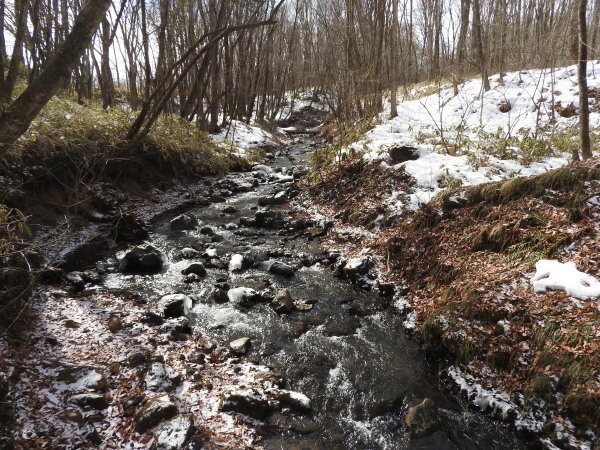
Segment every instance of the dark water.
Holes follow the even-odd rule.
[[[202,334],[226,342],[244,336],[251,337],[253,344],[248,356],[280,373],[287,382],[286,388],[304,393],[312,400],[311,414],[275,414],[268,422],[272,434],[265,437],[263,444],[268,449],[370,448],[375,449],[516,449],[525,447],[507,426],[464,408],[441,389],[436,373],[428,364],[415,343],[407,339],[402,330],[402,320],[386,300],[375,293],[356,288],[346,281],[334,277],[330,269],[319,264],[300,269],[291,278],[270,274],[267,267],[275,259],[293,264],[302,259],[314,261],[325,257],[316,240],[309,240],[299,232],[282,229],[247,228],[225,229],[226,224],[238,224],[240,217],[254,217],[258,197],[285,187],[283,183],[264,183],[253,191],[229,197],[227,202],[189,209],[201,223],[196,231],[172,232],[168,224],[176,214],[164,217],[155,224],[149,241],[167,255],[168,265],[161,274],[149,276],[131,276],[113,273],[104,281],[107,286],[139,290],[152,298],[176,292],[194,295],[199,300],[191,314],[195,329]],[[294,298],[307,298],[314,302],[314,308],[307,312],[295,311],[288,315],[277,315],[268,304],[260,303],[248,308],[236,306],[231,302],[220,304],[205,300],[213,286],[219,280],[235,287],[261,288],[269,284],[273,289],[288,288]],[[207,277],[198,283],[185,284],[180,273],[191,261],[178,260],[181,249],[200,242],[203,247],[214,249],[220,258],[252,249],[257,261],[253,267],[240,273],[231,273],[225,268],[210,268]],[[443,424],[439,431],[425,438],[410,440],[401,419],[408,408],[427,397],[432,398],[441,411]],[[269,164],[274,167],[289,167],[299,164],[311,149],[311,142],[303,141],[290,146],[287,154],[276,157]],[[210,226],[225,239],[214,243],[198,229],[203,226]],[[224,206],[236,207],[236,213],[222,213]],[[250,173],[239,176],[251,180]]]

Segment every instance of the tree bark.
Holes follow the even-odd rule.
[[[27,129],[37,115],[71,74],[85,50],[89,45],[96,30],[111,4],[111,0],[90,0],[84,7],[76,19],[72,30],[47,67],[9,107],[0,116],[0,155],[6,152]]]
[[[481,5],[480,0],[473,0],[473,23],[474,43],[477,55],[477,59],[481,73],[482,82],[484,91],[489,91],[491,87],[489,81],[487,74],[487,70],[486,59],[484,51],[483,34],[481,19]]]
[[[398,0],[392,0],[392,21],[390,41],[390,94],[391,110],[390,115],[392,119],[398,115],[397,106],[397,101],[398,79],[397,75],[398,57]]]
[[[588,55],[586,15],[587,9],[587,0],[579,0],[578,23],[579,44],[578,77],[579,91],[580,131],[582,156],[584,160],[592,157],[591,148],[589,122],[589,104],[588,100],[589,94],[587,80],[587,61]]]

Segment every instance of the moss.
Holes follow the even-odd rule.
[[[525,391],[526,398],[531,399],[536,398],[540,398],[548,402],[551,401],[553,395],[556,389],[555,383],[551,377],[547,374],[543,372],[539,372],[532,377],[529,381],[528,385]]]

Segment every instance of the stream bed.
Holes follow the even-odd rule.
[[[127,289],[141,294],[153,302],[168,294],[183,293],[193,300],[193,305],[188,314],[194,333],[225,344],[243,337],[250,337],[251,347],[240,359],[268,367],[290,391],[302,393],[310,400],[310,412],[285,408],[272,412],[264,421],[264,431],[260,445],[268,449],[372,448],[467,449],[517,449],[526,447],[507,425],[488,418],[458,402],[442,388],[436,372],[415,343],[405,336],[400,316],[385,295],[358,287],[332,270],[341,255],[321,249],[318,239],[328,228],[309,219],[292,218],[280,202],[298,194],[296,184],[305,171],[303,163],[316,144],[307,136],[301,136],[255,171],[214,184],[218,194],[207,206],[196,206],[161,216],[153,225],[147,242],[164,254],[165,267],[157,274],[132,274],[108,268],[102,287],[110,290]],[[436,430],[421,437],[409,436],[402,419],[407,410],[426,398],[434,400],[440,422]],[[286,288],[295,302],[295,307],[277,313],[270,302]],[[193,262],[201,262],[207,273],[181,275]],[[185,222],[191,218],[190,226],[173,226],[173,219]]]

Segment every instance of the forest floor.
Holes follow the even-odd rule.
[[[329,236],[329,248],[342,251],[347,257],[370,257],[376,262],[379,279],[397,283],[396,306],[405,317],[405,327],[424,343],[426,350],[440,359],[450,385],[483,411],[514,422],[519,429],[539,433],[548,448],[592,448],[597,446],[600,433],[600,311],[597,298],[578,299],[560,290],[535,293],[531,283],[537,260],[546,259],[574,262],[580,270],[599,278],[598,251],[600,244],[600,162],[598,158],[536,176],[449,190],[418,210],[398,215],[391,212],[387,200],[396,191],[409,191],[416,181],[404,171],[377,164],[365,164],[362,155],[351,157],[320,172],[320,181],[310,187],[307,204],[315,203],[317,212],[336,222]]]

